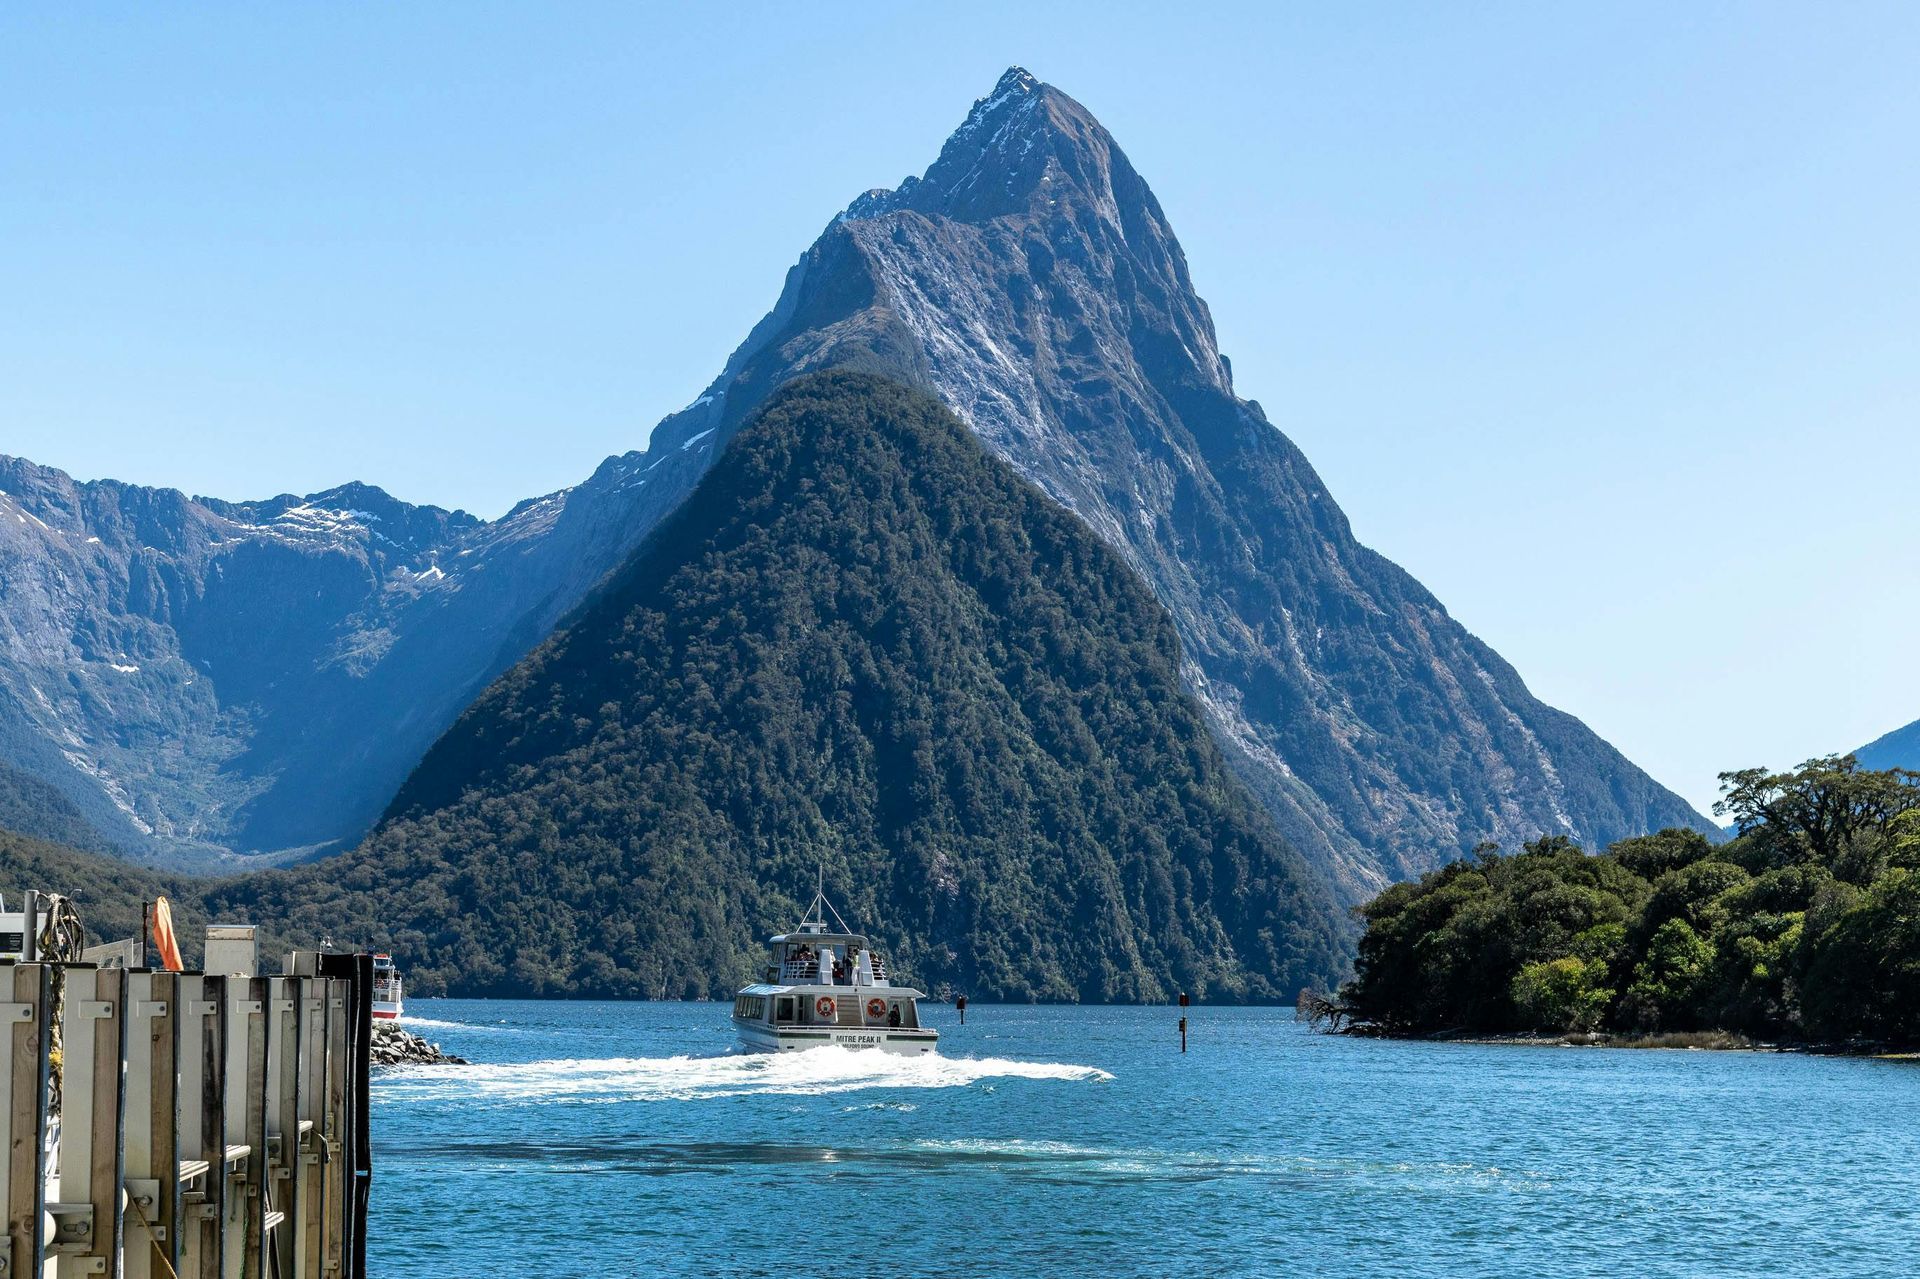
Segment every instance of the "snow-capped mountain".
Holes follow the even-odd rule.
[[[662,424],[654,439],[664,442],[717,428],[723,437],[770,388],[804,371],[841,364],[878,370],[936,392],[997,452],[1126,555],[1174,614],[1187,655],[1187,676],[1242,774],[1266,800],[1293,841],[1355,895],[1494,839],[1510,845],[1549,832],[1596,843],[1669,825],[1711,826],[1574,718],[1537,701],[1508,663],[1459,625],[1415,579],[1354,539],[1346,518],[1305,457],[1251,402],[1237,398],[1205,304],[1194,292],[1181,248],[1152,192],[1105,129],[1075,100],[1015,67],[972,110],[924,176],[857,198],[791,270],[779,301],[692,410]]]
[[[1104,128],[1072,98],[1014,68],[974,107],[924,176],[855,199],[790,270],[780,298],[700,398],[656,427],[648,450],[610,459],[581,486],[525,504],[494,524],[397,502],[367,487],[238,506],[116,484],[81,484],[24,463],[0,463],[0,601],[0,748],[147,847],[274,850],[330,844],[361,833],[431,742],[490,678],[527,651],[686,494],[739,424],[775,387],[807,371],[842,365],[876,371],[937,394],[988,446],[1119,549],[1173,612],[1186,654],[1185,674],[1233,762],[1298,846],[1352,895],[1455,855],[1485,837],[1512,843],[1548,831],[1596,842],[1700,817],[1573,718],[1533,699],[1519,676],[1400,568],[1361,545],[1306,459],[1253,402],[1240,399],[1179,245],[1151,191]]]

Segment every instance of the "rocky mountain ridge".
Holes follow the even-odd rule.
[[[1302,851],[1354,897],[1492,838],[1510,844],[1552,831],[1595,845],[1660,826],[1709,824],[1573,718],[1533,699],[1518,675],[1397,566],[1360,544],[1303,454],[1232,386],[1232,373],[1160,204],[1107,131],[1074,100],[1015,67],[978,102],[924,175],[855,199],[790,270],[779,299],[701,396],[657,426],[646,450],[609,459],[581,486],[527,502],[492,524],[396,503],[367,488],[257,504],[198,501],[156,490],[0,475],[14,505],[0,508],[0,751],[80,802],[124,844],[167,853],[322,849],[359,836],[433,740],[492,679],[540,640],[686,496],[746,417],[786,381],[823,368],[867,369],[934,393],[1020,474],[1078,515],[1147,580],[1174,617],[1185,652],[1184,674],[1232,761]]]
[[[497,522],[402,502],[367,484],[236,503],[109,481],[79,483],[55,469],[0,456],[0,752],[23,771],[53,786],[84,812],[105,841],[140,860],[208,867],[235,853],[298,856],[328,850],[363,834],[424,750],[486,682],[525,652],[650,525],[644,454],[611,459],[581,486],[522,503]],[[658,475],[694,465],[690,450],[678,449],[649,468]]]

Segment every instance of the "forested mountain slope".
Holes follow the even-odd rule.
[[[1920,771],[1920,719],[1886,734],[1858,750],[1856,756],[1861,766],[1872,769],[1886,769],[1901,768]]]
[[[561,630],[495,684],[428,754],[370,840],[341,859],[234,883],[219,908],[391,946],[426,988],[476,993],[723,994],[752,972],[759,938],[791,922],[820,871],[843,914],[876,934],[904,974],[1003,998],[1143,1000],[1188,990],[1216,999],[1286,998],[1342,964],[1342,930],[1327,891],[1224,762],[1178,672],[1178,642],[1166,612],[1123,561],[1072,517],[996,460],[935,400],[874,377],[834,372],[791,385],[737,438],[688,503]]]

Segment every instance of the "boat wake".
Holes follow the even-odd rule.
[[[412,1028],[456,1029],[469,1031],[496,1032],[511,1029],[503,1020],[495,1023],[448,1020],[413,1015],[409,1013],[400,1018],[400,1023],[403,1027]]]
[[[817,1095],[878,1088],[959,1088],[997,1079],[1107,1081],[1111,1074],[1091,1066],[991,1058],[950,1058],[935,1054],[907,1057],[882,1051],[824,1047],[797,1053],[649,1058],[567,1059],[520,1063],[402,1068],[383,1073],[373,1087],[377,1102],[471,1101],[612,1103],[634,1101],[694,1100],[749,1095]]]

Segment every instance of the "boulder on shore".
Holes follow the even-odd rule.
[[[468,1064],[463,1058],[443,1052],[439,1046],[403,1029],[395,1021],[375,1020],[370,1047],[370,1061],[375,1067],[408,1064],[445,1065]]]

